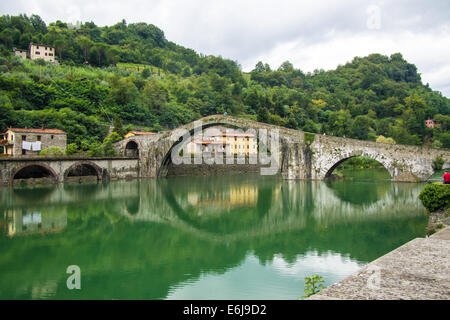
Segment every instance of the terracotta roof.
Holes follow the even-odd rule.
[[[223,132],[219,134],[212,135],[213,137],[218,136],[222,136],[239,137],[255,137],[255,135],[250,133],[237,133],[227,132]]]
[[[6,132],[7,131],[19,132],[30,133],[39,133],[58,134],[65,134],[67,133],[63,131],[58,129],[53,129],[35,128],[7,128]]]
[[[153,135],[157,133],[152,132],[148,132],[136,131],[131,132],[136,135]]]
[[[218,142],[220,141],[206,140],[191,140],[192,143],[199,144],[204,144],[208,145],[212,144],[219,145],[223,145],[223,142],[222,141]],[[227,142],[226,144],[228,144]]]

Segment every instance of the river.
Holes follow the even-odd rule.
[[[303,295],[305,277],[316,274],[323,277],[328,286],[348,276],[366,264],[417,237],[424,237],[428,218],[417,196],[425,184],[398,184],[390,182],[386,173],[376,169],[346,171],[347,181],[321,182],[287,181],[278,176],[243,175],[207,177],[176,177],[162,180],[146,179],[93,184],[67,184],[0,189],[0,299],[297,299]],[[72,265],[79,266],[81,290],[67,288],[67,268]]]

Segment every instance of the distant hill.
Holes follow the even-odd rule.
[[[79,150],[87,150],[91,144],[101,144],[113,119],[125,125],[119,132],[138,127],[156,131],[175,127],[207,115],[226,112],[232,115],[306,131],[369,140],[392,138],[396,143],[450,148],[450,100],[423,83],[415,65],[405,61],[399,52],[386,57],[377,53],[363,58],[358,57],[332,71],[317,70],[313,73],[304,73],[286,60],[277,70],[259,61],[252,72],[244,74],[237,62],[219,57],[202,55],[167,40],[163,31],[154,25],[143,23],[127,24],[125,20],[112,26],[98,27],[92,21],[74,27],[60,21],[47,25],[38,15],[3,16],[0,20],[0,131],[9,126],[20,127],[54,127],[68,131],[68,143],[74,143]],[[14,56],[13,48],[27,49],[30,42],[53,46],[61,66],[55,66],[40,60],[24,60]],[[433,119],[440,125],[433,128],[425,128],[426,119]]]

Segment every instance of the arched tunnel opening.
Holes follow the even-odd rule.
[[[134,141],[131,141],[127,143],[125,149],[125,156],[128,157],[138,157],[139,155],[139,148],[138,144]]]
[[[30,165],[22,168],[15,173],[11,182],[15,183],[19,181],[25,181],[31,179],[37,179],[44,180],[47,182],[56,182],[57,178],[53,172],[49,169],[41,165],[34,164],[36,165]]]

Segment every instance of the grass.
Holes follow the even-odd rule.
[[[145,64],[127,63],[123,63],[119,62],[121,63],[117,63],[116,67],[119,69],[125,69],[131,71],[138,72],[140,73],[146,68],[150,70],[152,74],[155,74],[159,72],[160,74],[164,74],[164,72],[160,69],[154,66]]]

